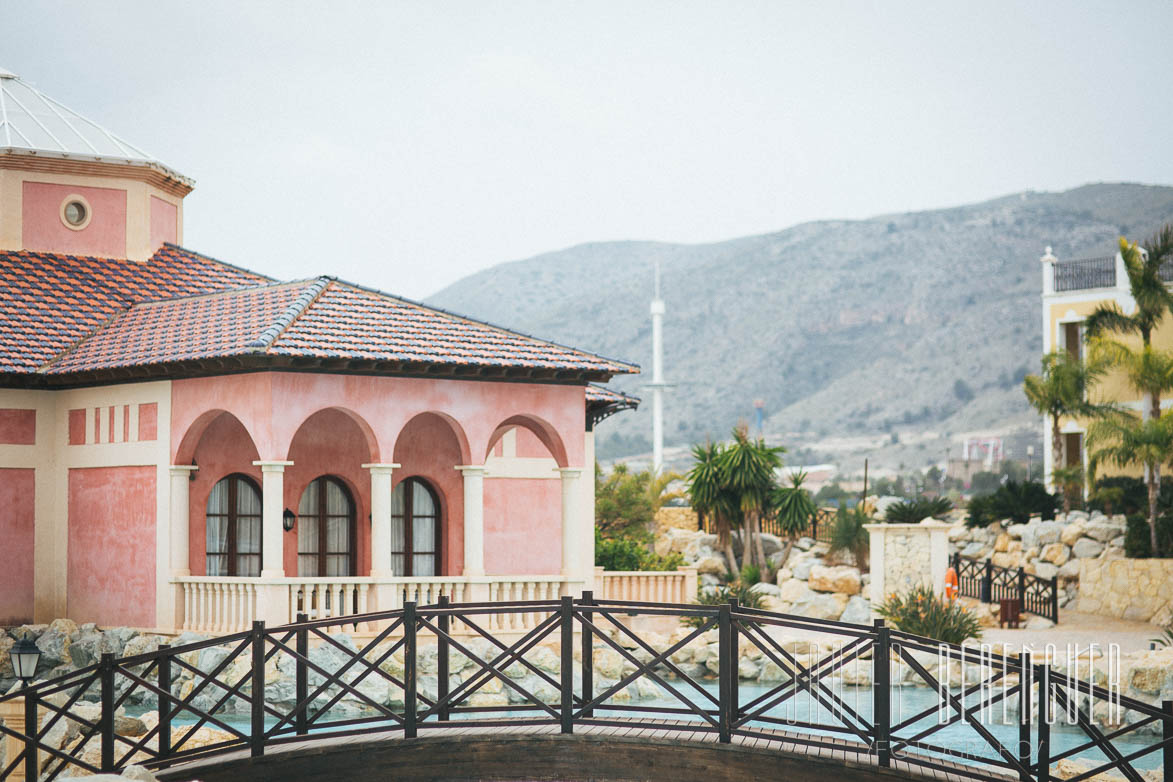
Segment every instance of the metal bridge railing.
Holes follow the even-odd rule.
[[[1133,762],[1157,752],[1165,768],[1173,768],[1173,701],[1154,706],[1058,672],[1025,656],[991,658],[988,650],[944,644],[888,628],[880,619],[870,626],[773,613],[731,604],[716,606],[595,600],[589,592],[581,598],[499,604],[405,604],[401,609],[361,617],[381,630],[360,648],[343,642],[328,631],[351,626],[355,617],[322,619],[269,628],[258,622],[248,631],[125,658],[103,655],[99,663],[0,697],[0,707],[23,698],[25,727],[0,726],[0,732],[18,749],[5,757],[0,779],[55,779],[80,772],[115,772],[134,762],[155,769],[244,750],[258,757],[280,744],[376,733],[410,740],[422,729],[551,725],[567,735],[586,725],[663,728],[666,716],[678,727],[728,743],[735,737],[776,739],[781,728],[796,749],[887,767],[896,761],[973,780],[1049,780],[1052,763],[1095,749],[1107,759],[1070,782],[1117,770],[1131,782],[1145,782]],[[158,722],[142,736],[122,736],[116,729],[115,714],[136,692],[157,700]],[[678,653],[702,637],[717,646],[717,690],[675,660]],[[746,650],[784,674],[743,694],[739,690],[738,663]],[[1053,749],[1050,731],[1056,712],[1074,707],[1085,742],[1059,752]],[[982,719],[982,706],[1017,703],[1016,740],[999,739]],[[692,627],[666,642],[630,628],[632,617],[684,618]],[[911,714],[894,708],[893,694],[912,677],[937,696]],[[533,616],[536,621],[526,632],[507,638],[491,632],[485,618],[504,611]],[[663,704],[641,706],[612,699],[642,678],[654,682],[665,695]],[[941,654],[962,665],[979,666],[983,682],[951,685]],[[843,673],[869,667],[873,686],[862,700],[841,687]],[[599,650],[619,656],[625,671],[612,680],[597,679],[593,659]],[[778,632],[791,630],[804,639],[829,639],[818,654],[799,654]],[[62,748],[49,741],[50,733],[63,718],[77,723],[77,739]],[[474,697],[492,687],[514,693],[510,705],[478,705]],[[203,726],[215,727],[223,738],[201,747],[186,740]],[[970,728],[980,748],[962,747],[949,731],[959,725]],[[1083,713],[1101,714],[1105,703],[1120,716],[1108,730]],[[277,671],[293,672],[292,694],[276,698]],[[809,704],[806,715],[778,711],[800,699]],[[976,706],[968,699],[979,687],[992,687]],[[543,665],[531,654],[542,644],[548,650]],[[419,673],[424,656],[436,679]],[[338,709],[343,698],[364,708]],[[192,677],[182,688],[176,687],[182,671]],[[449,678],[456,660],[463,678]],[[80,705],[95,698],[99,709]]]

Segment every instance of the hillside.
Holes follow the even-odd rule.
[[[808,457],[835,456],[819,445],[835,437],[896,433],[898,440],[929,431],[940,441],[964,431],[1008,431],[1037,424],[1018,387],[1023,374],[1036,370],[1041,347],[1040,256],[1048,244],[1060,259],[1110,253],[1119,234],[1139,240],[1173,217],[1173,187],[1096,183],[1060,193],[1027,192],[958,208],[881,216],[865,220],[808,222],[779,232],[702,245],[631,241],[589,244],[499,265],[461,280],[428,299],[434,305],[650,367],[650,300],[653,260],[663,263],[666,379],[679,384],[665,402],[667,444],[685,445],[709,435],[722,436],[740,419],[752,420],[754,398],[766,400],[766,434],[797,448],[815,447]],[[650,418],[646,409],[614,418],[599,428],[600,454],[616,456],[649,450]],[[640,395],[641,376],[613,380],[615,386]],[[913,466],[916,453],[898,457]]]

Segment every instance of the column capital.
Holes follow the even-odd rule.
[[[263,473],[283,473],[285,468],[294,464],[292,461],[274,460],[259,460],[252,462],[252,465],[261,467]]]
[[[584,470],[584,468],[572,467],[559,467],[554,469],[564,478],[576,478],[580,476]]]
[[[479,475],[483,476],[487,471],[487,465],[458,465],[453,468],[460,471],[467,476],[475,476]]]
[[[395,463],[367,463],[359,465],[362,469],[367,469],[373,474],[390,474],[393,470],[401,468],[401,464]]]
[[[195,465],[170,465],[169,468],[170,473],[174,476],[180,475],[184,473],[191,473],[196,471],[200,468]]]

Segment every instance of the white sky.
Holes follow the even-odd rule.
[[[1092,181],[1173,182],[1173,3],[823,2],[418,2],[41,2],[0,0],[0,64],[198,181],[186,207],[186,246],[284,278],[330,273],[419,299],[485,266],[587,241],[631,238],[699,242],[772,231],[811,219],[851,217],[960,204],[1026,189],[1059,190]]]

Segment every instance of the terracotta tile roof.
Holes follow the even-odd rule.
[[[641,399],[594,383],[587,383],[586,388],[586,400],[588,404],[607,404],[626,403],[633,407],[637,406]]]
[[[298,282],[280,283],[168,244],[147,263],[22,252],[0,253],[0,372],[56,377],[239,357],[248,357],[249,367],[313,366],[315,362],[388,362],[382,371],[419,371],[420,366],[545,370],[596,379],[638,371],[638,367],[523,335],[328,277]]]
[[[0,373],[33,373],[108,320],[111,316],[137,302],[190,295],[269,282],[268,278],[171,245],[164,245],[148,263],[22,251],[0,253]]]

